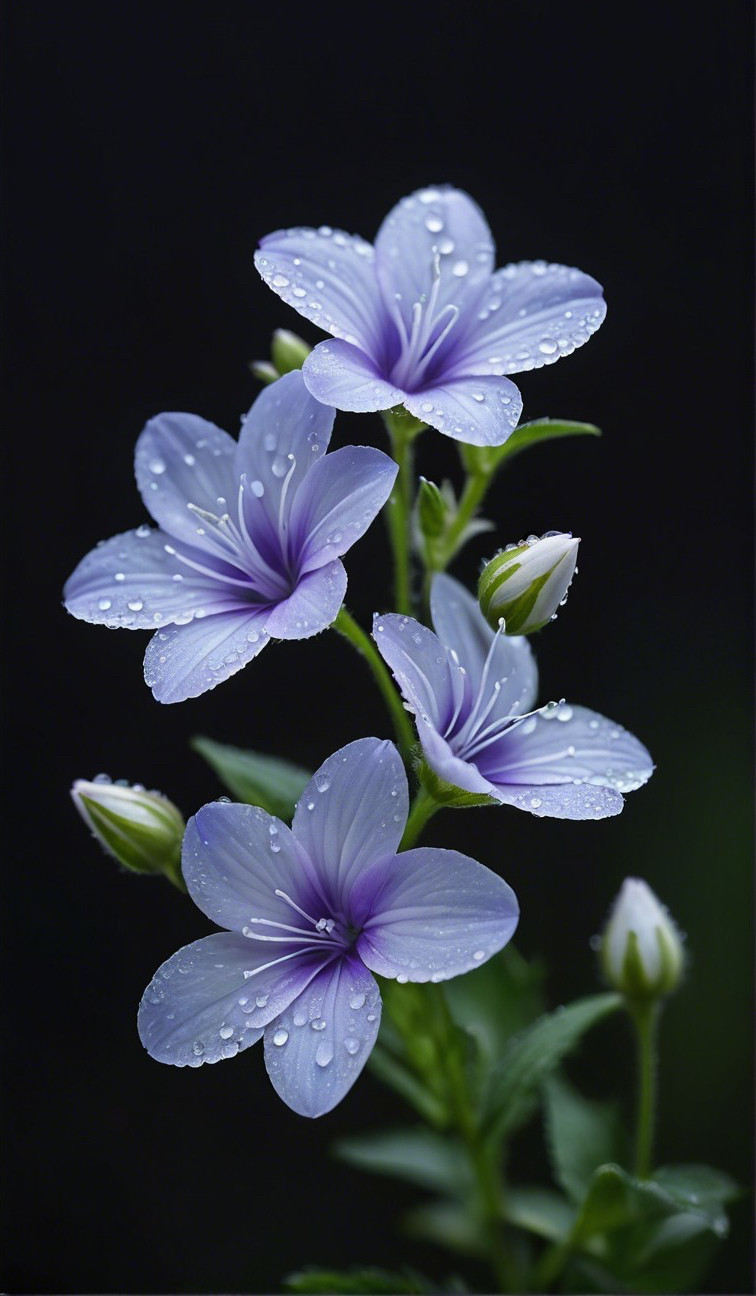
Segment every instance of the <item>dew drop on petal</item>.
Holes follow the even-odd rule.
[[[219,1031],[220,1038],[224,1040],[228,1040],[233,1036],[234,1032],[234,1028],[229,1025],[223,1025]]]
[[[279,1047],[283,1046],[289,1038],[288,1033],[284,1028],[280,1028],[273,1034],[273,1044]]]
[[[315,1056],[316,1063],[319,1067],[323,1068],[329,1065],[333,1058],[333,1048],[328,1042],[324,1041],[318,1045]]]

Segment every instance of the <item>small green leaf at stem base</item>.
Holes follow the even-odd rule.
[[[259,806],[287,822],[291,820],[296,803],[312,776],[309,771],[284,759],[234,747],[205,737],[197,736],[191,740],[191,745],[208,763],[228,790],[238,801]]]

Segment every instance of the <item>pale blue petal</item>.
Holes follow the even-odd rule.
[[[238,607],[239,599],[235,589],[210,576],[200,575],[181,563],[164,532],[142,526],[135,530],[115,536],[94,548],[79,564],[67,582],[64,591],[64,600],[68,611],[78,618],[112,628],[155,629],[157,625],[190,620],[197,606],[218,613]],[[166,542],[174,552],[166,552]],[[195,549],[195,557],[203,558]]]
[[[580,782],[613,788],[624,794],[642,786],[651,776],[654,766],[648,750],[629,732],[605,717],[585,708],[564,703],[548,712],[528,717],[504,734],[487,760],[479,762],[489,778],[499,784],[559,784]]]
[[[496,273],[475,314],[465,321],[466,336],[455,336],[454,372],[480,375],[516,373],[553,363],[585,343],[603,322],[606,311],[602,288],[594,279],[575,269],[545,262],[523,262],[505,267]]]
[[[368,354],[344,341],[335,340],[317,344],[305,362],[302,373],[308,388],[314,397],[342,410],[361,413],[385,410],[402,402],[405,395],[402,389],[385,380]]]
[[[303,316],[328,333],[371,350],[381,337],[382,309],[374,269],[374,248],[359,237],[322,226],[320,230],[297,228],[277,231],[264,238],[255,257],[255,265],[267,285]]]
[[[291,926],[316,943],[319,938],[314,926],[321,916],[331,916],[312,911],[322,905],[315,871],[305,852],[285,824],[258,806],[213,802],[204,806],[188,822],[182,848],[182,869],[190,895],[199,908],[216,924],[240,933],[256,945],[266,945],[269,959],[275,956],[276,944],[265,938],[287,938],[298,933],[285,930]],[[291,901],[313,917],[312,923],[297,912]],[[280,889],[288,899],[276,894]],[[273,924],[284,924],[278,930]]]
[[[431,612],[434,626],[442,643],[455,650],[474,687],[480,679],[494,634],[482,614],[477,601],[460,582],[444,573],[435,575],[431,588]],[[503,680],[495,715],[523,714],[532,709],[537,698],[538,676],[536,663],[527,636],[500,636],[495,650],[496,656],[491,672],[491,679]]]
[[[344,554],[365,532],[389,497],[398,471],[398,465],[383,452],[369,447],[347,446],[332,453],[314,467],[298,494],[292,510],[291,525],[297,551],[300,555],[300,572],[317,568]]]
[[[624,804],[622,795],[614,789],[602,786],[578,785],[545,786],[541,785],[492,785],[489,794],[500,802],[526,811],[538,817],[549,817],[573,820],[598,820],[620,813]]]
[[[436,385],[406,396],[403,404],[417,418],[456,440],[471,444],[485,446],[498,446],[506,441],[517,424],[522,410],[522,398],[514,384],[505,377],[450,377],[439,379]]]
[[[233,933],[217,933],[199,940],[179,950],[160,967],[144,993],[138,1012],[138,1035],[151,1057],[166,1064],[195,1067],[232,1057],[259,1040],[267,1023],[304,991],[323,963],[299,952],[296,946],[259,947]]]
[[[267,635],[277,639],[291,640],[307,638],[322,631],[335,620],[343,601],[347,585],[346,572],[340,560],[336,559],[326,565],[301,577],[291,595],[277,604],[268,614],[265,625]]]
[[[380,975],[415,981],[442,981],[474,969],[503,947],[512,938],[520,913],[515,895],[506,882],[478,862],[456,851],[437,848],[418,848],[401,853],[387,864],[378,864],[361,876],[352,893],[353,911],[364,915],[357,949],[366,966]]]
[[[216,515],[225,511],[226,505],[218,503],[219,499],[234,505],[238,491],[238,477],[235,472],[236,442],[225,432],[200,417],[185,413],[163,413],[149,421],[138,439],[135,454],[135,469],[138,487],[147,508],[160,526],[170,534],[202,549],[208,546],[197,532],[198,518],[188,507],[189,503]]]
[[[458,757],[447,740],[443,737],[430,725],[418,719],[417,726],[420,740],[427,763],[442,781],[465,792],[478,796],[493,796],[493,789],[490,781],[481,774],[476,764]]]
[[[373,637],[382,656],[391,669],[406,701],[414,714],[439,732],[443,732],[453,715],[456,697],[451,674],[454,664],[449,661],[446,650],[435,634],[414,619],[396,614],[387,614],[373,617]]]
[[[286,1104],[300,1115],[315,1118],[328,1112],[342,1100],[361,1072],[375,1043],[380,1022],[381,1003],[378,987],[373,977],[357,958],[346,956],[336,960],[314,977],[306,989],[266,1029],[264,1042],[266,1067],[274,1088]]]
[[[433,282],[435,261],[441,274],[435,313],[450,305],[464,308],[491,274],[494,263],[494,245],[490,230],[479,207],[465,192],[445,186],[424,188],[401,200],[384,220],[376,239],[376,266],[388,312],[399,310],[408,334],[411,330],[412,305],[428,298]]]
[[[248,487],[244,495],[245,520],[252,538],[266,555],[281,552],[294,500],[308,473],[327,450],[336,412],[314,398],[306,388],[300,371],[294,371],[263,389],[244,419],[240,434],[236,464],[238,478],[245,474]]]
[[[335,902],[344,902],[355,878],[371,863],[395,854],[405,828],[409,805],[407,779],[401,759],[392,743],[374,738],[364,738],[348,744],[328,758],[316,773],[299,800],[292,823],[293,832],[317,868]]]
[[[145,680],[157,700],[164,703],[174,703],[198,696],[235,674],[262,650],[270,639],[264,629],[268,614],[268,609],[241,609],[195,619],[187,624],[171,627],[154,635],[147,648],[144,663]]]

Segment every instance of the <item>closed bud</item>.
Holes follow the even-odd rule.
[[[449,492],[439,488],[436,484],[421,476],[417,497],[417,509],[419,526],[422,533],[427,539],[435,539],[444,534],[448,521],[455,511],[453,498],[449,500]]]
[[[173,803],[157,791],[146,791],[139,783],[133,786],[101,777],[93,781],[77,780],[71,790],[72,799],[82,817],[108,854],[129,870],[140,873],[162,873],[183,890],[183,881],[180,868],[181,846],[185,828],[183,817]]]
[[[555,616],[558,608],[565,600],[576,566],[579,538],[573,538],[570,533],[550,532],[541,537],[531,536],[520,544],[507,547],[493,558],[484,568],[479,581],[478,594],[481,610],[491,626],[496,629],[503,617],[507,634],[517,635],[528,634],[541,628]]]
[[[626,878],[623,884],[600,942],[600,957],[606,979],[629,1000],[640,1001],[660,998],[674,990],[680,982],[684,963],[683,947],[680,935],[668,913],[645,882],[636,878]]]
[[[300,370],[311,351],[311,347],[300,337],[289,330],[278,329],[273,332],[271,344],[271,361],[251,361],[250,368],[253,374],[262,382],[269,384],[286,374],[295,370]]]

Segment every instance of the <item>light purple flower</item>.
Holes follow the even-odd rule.
[[[427,764],[442,781],[473,795],[487,796],[535,814],[570,819],[598,819],[618,813],[623,807],[623,794],[644,785],[654,768],[646,747],[617,724],[583,707],[552,703],[534,712],[538,671],[527,639],[492,631],[474,599],[455,579],[437,574],[431,587],[431,611],[436,634],[411,618],[391,614],[375,617],[373,633],[380,652],[391,668],[416,722]]]
[[[263,239],[254,261],[265,282],[285,301],[336,339],[316,346],[302,369],[309,390],[320,400],[345,411],[382,411],[401,404],[419,420],[458,440],[478,445],[502,445],[518,422],[523,404],[517,386],[504,376],[552,363],[587,341],[606,316],[600,284],[578,270],[541,261],[516,263],[494,270],[494,242],[482,212],[465,192],[443,186],[422,189],[400,201],[384,221],[373,246],[360,238],[327,227],[280,230]]]
[[[148,422],[136,445],[135,467],[138,487],[158,529],[144,525],[100,544],[84,558],[65,585],[65,605],[74,616],[111,627],[155,630],[145,655],[145,678],[159,702],[172,703],[199,695],[235,673],[261,652],[270,639],[302,639],[320,632],[337,617],[348,581],[340,558],[365,531],[389,496],[398,467],[387,455],[373,448],[348,446],[326,456],[335,412],[310,396],[298,371],[282,378],[260,394],[243,421],[239,441],[194,414],[164,413]]]
[[[381,1008],[380,992],[372,972],[401,981],[442,981],[475,968],[508,943],[517,923],[518,905],[506,882],[477,862],[453,850],[418,848],[396,854],[408,816],[408,784],[398,753],[391,743],[366,737],[333,754],[315,774],[298,803],[291,828],[258,807],[211,802],[188,823],[181,864],[189,892],[203,912],[227,931],[203,938],[180,950],[157,971],[141,1001],[138,1024],[141,1041],[154,1059],[182,1067],[229,1058],[264,1037],[266,1067],[276,1091],[294,1111],[312,1118],[328,1112],[343,1098],[363,1068],[377,1037]]]

